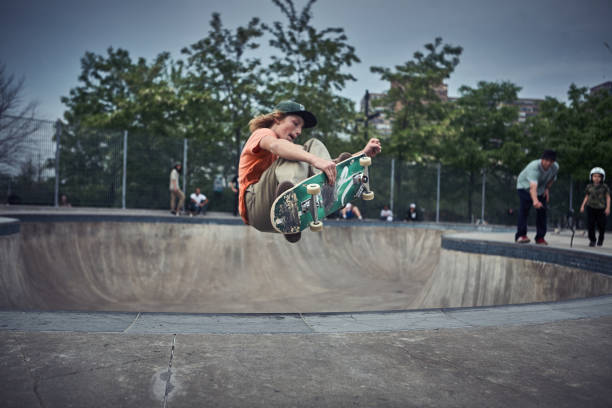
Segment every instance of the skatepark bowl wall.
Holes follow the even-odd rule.
[[[207,313],[306,313],[376,311],[499,305],[554,301],[612,294],[612,275],[546,262],[442,248],[442,235],[452,233],[452,228],[409,227],[404,225],[330,223],[321,233],[304,232],[299,244],[290,244],[277,234],[261,233],[235,222],[181,222],[143,217],[105,218],[93,215],[82,217],[35,217],[19,220],[3,218],[0,239],[0,310],[50,310]]]

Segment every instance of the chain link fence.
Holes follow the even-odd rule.
[[[112,131],[62,126],[48,121],[37,121],[32,132],[22,139],[24,148],[21,155],[0,167],[0,202],[10,204],[60,206],[63,194],[72,206],[158,209],[169,209],[169,176],[171,168],[179,162],[184,166],[180,184],[187,197],[198,187],[210,200],[209,211],[235,212],[235,195],[229,185],[236,174],[236,149],[212,146],[205,140],[178,140],[170,136],[140,132]],[[355,200],[365,217],[377,219],[383,206],[388,205],[393,211],[395,221],[401,221],[406,218],[410,204],[415,203],[419,220],[428,221],[515,225],[518,211],[518,199],[515,188],[517,175],[500,172],[470,172],[445,166],[402,163],[388,157],[376,157],[370,170],[370,184],[376,196],[372,201]],[[579,208],[587,182],[574,182],[562,173],[552,189],[549,207],[549,226],[565,228],[569,208]],[[534,223],[534,215],[532,210],[530,224]]]
[[[53,140],[55,133],[55,127],[53,122],[33,119],[23,119],[11,117],[3,117],[0,135],[0,148],[5,149],[9,154],[1,154],[0,167],[0,203],[15,204],[53,205],[54,201],[55,181],[55,170],[53,166],[56,148]]]

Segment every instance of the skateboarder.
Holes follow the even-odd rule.
[[[310,139],[302,145],[295,144],[295,140],[301,135],[302,129],[313,128],[317,123],[316,117],[302,105],[293,101],[285,101],[278,104],[273,112],[255,117],[248,123],[252,133],[247,141],[240,156],[239,171],[239,211],[244,222],[262,232],[274,232],[270,219],[270,210],[273,202],[278,195],[294,186],[302,180],[318,172],[324,172],[330,184],[336,183],[336,164],[341,161],[350,157],[350,153],[344,153],[333,161],[325,145],[317,139]],[[381,145],[378,139],[372,138],[366,145],[362,151],[357,153],[373,157],[381,151]],[[296,242],[301,238],[301,233],[284,235],[289,242]]]

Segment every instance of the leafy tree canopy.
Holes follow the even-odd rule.
[[[495,169],[506,165],[513,160],[513,156],[520,153],[521,148],[519,139],[520,133],[518,122],[518,108],[515,104],[520,87],[508,82],[490,82],[480,81],[475,89],[464,85],[459,90],[461,95],[455,102],[451,120],[451,124],[454,129],[443,137],[444,143],[439,144],[439,156],[442,162],[467,170],[473,171],[483,168]]]
[[[591,95],[586,88],[582,88],[572,84],[568,91],[569,104],[565,104],[553,98],[548,98],[540,107],[540,114],[531,121],[532,131],[537,138],[540,149],[549,148],[557,150],[559,162],[563,171],[569,173],[577,180],[587,180],[591,168],[597,166],[601,167],[612,172],[612,160],[609,155],[612,150],[612,94],[602,91]]]
[[[337,138],[339,134],[348,133],[351,125],[355,118],[354,102],[337,94],[350,81],[355,81],[353,75],[343,70],[360,61],[355,52],[355,48],[348,43],[348,39],[342,28],[335,27],[318,30],[312,25],[312,7],[316,0],[310,0],[301,11],[297,11],[292,0],[273,0],[286,18],[286,24],[277,21],[270,25],[264,25],[265,30],[272,36],[268,43],[279,51],[271,57],[272,61],[266,70],[267,82],[264,99],[264,109],[269,110],[280,100],[289,99],[300,101],[317,116],[318,124],[311,132],[322,139],[333,150],[342,144]]]
[[[419,161],[431,158],[432,146],[439,142],[440,137],[447,131],[448,123],[448,104],[443,104],[436,90],[443,85],[443,81],[449,77],[459,63],[459,57],[463,51],[461,47],[444,44],[439,36],[433,43],[425,44],[426,54],[420,51],[414,52],[413,59],[395,67],[395,71],[384,67],[371,67],[371,71],[380,75],[381,79],[389,82],[391,86],[385,97],[380,100],[381,105],[387,107],[387,114],[391,117],[393,125],[392,134],[386,142],[387,150],[400,159]]]

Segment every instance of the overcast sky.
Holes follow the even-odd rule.
[[[612,52],[603,43],[612,44],[612,0],[404,0],[319,0],[313,7],[313,24],[320,29],[328,27],[343,27],[361,62],[348,69],[358,80],[345,88],[343,95],[358,102],[366,90],[379,93],[389,87],[370,71],[371,66],[392,67],[410,60],[413,53],[438,36],[448,43],[464,47],[460,64],[448,82],[450,96],[459,96],[458,89],[462,84],[475,87],[478,81],[510,81],[521,87],[520,98],[541,98],[552,96],[564,101],[571,82],[588,88],[612,79]],[[39,101],[38,117],[52,120],[62,116],[64,109],[59,97],[68,95],[70,89],[78,85],[81,58],[87,50],[104,56],[109,46],[128,50],[133,60],[143,56],[149,61],[162,51],[169,51],[174,59],[181,59],[180,49],[208,35],[211,13],[220,12],[224,27],[231,28],[246,24],[254,15],[266,22],[286,21],[270,0],[8,0],[0,2],[0,61],[5,64],[7,72],[26,79],[24,98]],[[300,11],[306,0],[293,0]]]

